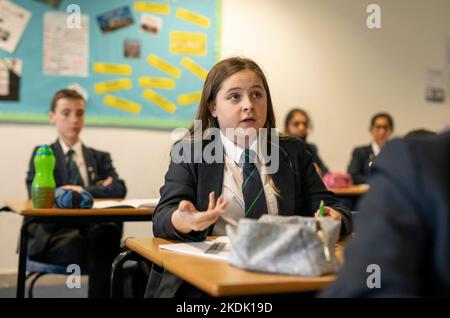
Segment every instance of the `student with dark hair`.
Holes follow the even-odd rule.
[[[372,117],[369,130],[373,138],[372,143],[366,146],[362,146],[358,147],[353,150],[351,160],[347,170],[352,177],[355,184],[363,184],[367,182],[367,178],[369,174],[369,169],[374,159],[380,152],[386,142],[390,137],[394,130],[394,122],[392,116],[387,113],[377,113]]]
[[[205,81],[196,119],[200,121],[199,125],[193,125],[185,138],[173,146],[182,150],[184,161],[175,160],[172,151],[172,159],[165,177],[165,182],[160,191],[161,197],[153,217],[153,232],[156,237],[180,241],[201,241],[210,235],[225,235],[225,223],[221,215],[236,221],[244,217],[257,218],[264,214],[313,216],[322,199],[326,204],[325,215],[341,222],[341,235],[351,233],[351,212],[339,203],[333,194],[327,190],[315,170],[311,155],[308,151],[304,142],[297,138],[279,138],[279,143],[274,145],[275,140],[261,137],[261,130],[275,128],[275,117],[268,84],[265,76],[260,67],[251,60],[243,58],[230,58],[217,63],[209,72]],[[193,288],[168,272],[158,272],[158,268],[154,266],[151,272],[146,297],[200,296]],[[278,155],[273,157],[271,163],[277,161],[279,165],[276,171],[269,172],[265,157],[257,143],[279,150]],[[214,149],[219,152],[218,159],[213,161],[197,160],[195,148],[200,148],[200,156],[209,150]],[[194,155],[187,153],[183,149],[194,149]],[[235,138],[229,136],[229,130],[236,133]],[[254,138],[253,132],[257,133],[259,140]],[[201,139],[196,141],[197,134]]]
[[[51,145],[56,161],[54,175],[56,186],[77,191],[87,190],[94,198],[123,198],[126,194],[125,182],[120,179],[112,163],[110,154],[85,146],[79,136],[84,124],[84,116],[86,103],[83,97],[75,90],[64,89],[57,92],[52,99],[51,108],[49,115],[51,124],[55,125],[58,136],[57,141]],[[81,224],[47,223],[45,224],[34,224],[29,227],[30,235],[28,250],[28,255],[32,260],[66,266],[70,264],[77,264],[89,272],[89,282],[88,297],[109,297],[110,273],[113,260],[118,253],[122,230],[122,223],[92,224],[87,223]],[[31,194],[31,187],[35,172],[33,160],[37,147],[32,154],[26,179],[26,183],[29,197]]]
[[[406,138],[393,140],[387,144],[374,166],[370,181],[370,190],[361,201],[358,209],[363,215],[355,221],[355,239],[348,244],[345,251],[345,261],[335,283],[328,288],[321,296],[326,297],[450,297],[450,131],[439,135],[422,138]]]
[[[312,123],[310,117],[306,111],[298,108],[290,110],[286,117],[285,122],[284,128],[286,134],[297,137],[303,140],[306,144],[308,151],[311,153],[313,161],[320,176],[325,175],[328,171],[328,169],[319,156],[317,147],[315,144],[307,142],[308,132],[312,127]]]

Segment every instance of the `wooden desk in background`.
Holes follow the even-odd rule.
[[[363,184],[359,184],[361,185],[356,185],[346,188],[334,188],[328,189],[332,192],[337,196],[339,197],[343,197],[360,196],[368,192],[369,190],[369,185]]]
[[[18,276],[17,281],[17,298],[23,298],[25,291],[25,284],[26,266],[28,242],[28,225],[35,223],[56,223],[60,221],[67,222],[99,222],[97,223],[110,222],[141,221],[151,221],[154,210],[154,208],[121,208],[99,209],[59,209],[55,208],[47,209],[33,209],[32,204],[30,200],[13,200],[5,202],[11,210],[19,215],[26,217],[22,223],[20,235]]]
[[[223,261],[200,257],[193,256],[159,249],[159,244],[167,244],[172,242],[159,238],[131,238],[126,240],[126,247],[130,250],[140,255],[155,264],[171,272],[177,276],[212,296],[218,297],[225,296],[235,296],[282,293],[289,293],[315,291],[322,289],[335,280],[335,275],[329,275],[318,277],[307,277],[261,273],[248,271],[234,267]],[[337,255],[342,261],[343,257],[343,246],[337,246]]]
[[[346,188],[330,188],[329,190],[335,194],[338,199],[341,203],[352,211],[354,211],[357,206],[357,203],[362,196],[369,191],[369,185],[362,184],[360,185],[356,185]]]

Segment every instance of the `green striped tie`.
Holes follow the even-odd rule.
[[[256,154],[253,150],[246,149],[244,153],[243,180],[242,189],[245,205],[245,217],[252,218],[258,218],[262,215],[267,213],[267,208],[263,185],[261,181],[261,177],[255,164],[256,160]]]
[[[69,179],[69,184],[72,185],[78,185],[83,186],[83,184],[80,173],[78,167],[75,162],[73,156],[75,153],[75,151],[71,149],[67,152],[67,163],[66,163]]]

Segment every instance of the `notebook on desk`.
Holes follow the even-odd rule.
[[[136,199],[114,200],[107,200],[95,201],[93,205],[94,210],[95,209],[118,208],[155,208],[160,198],[151,198],[149,199]]]
[[[170,251],[197,256],[205,257],[218,260],[222,260],[227,261],[229,255],[231,251],[231,245],[227,236],[221,236],[213,240],[198,242],[181,243],[167,244],[163,244],[159,246],[160,249]]]

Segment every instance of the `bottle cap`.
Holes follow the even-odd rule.
[[[50,146],[46,145],[42,145],[44,146],[39,147],[36,153],[36,155],[42,155],[46,156],[53,155],[53,151]]]

